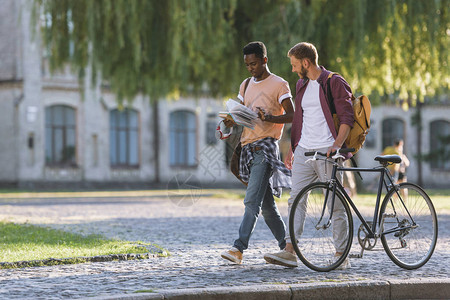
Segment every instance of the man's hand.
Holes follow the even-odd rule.
[[[223,121],[225,125],[225,126],[229,128],[234,126],[236,123],[231,119],[224,119]]]
[[[330,157],[331,153],[334,153],[342,147],[339,147],[334,145],[330,147],[329,147],[327,151],[327,157]]]
[[[258,107],[257,106],[258,111],[257,114],[258,112],[258,117],[263,121],[270,122],[274,122],[272,121],[274,116],[272,115],[266,114],[264,110],[262,108]]]
[[[333,152],[334,152],[340,149],[344,143],[345,140],[349,134],[351,128],[349,125],[345,124],[341,124],[339,128],[339,131],[336,139],[332,146],[328,148],[327,155],[327,157],[330,157],[330,153]]]
[[[292,150],[291,146],[290,148],[289,146],[289,150],[284,161],[284,163],[287,169],[292,170],[292,165],[294,160],[294,156]]]
[[[260,107],[257,107],[258,111],[257,113],[259,118],[263,121],[265,121],[266,117],[264,110]]]
[[[279,124],[292,123],[294,112],[293,106],[292,103],[291,98],[288,98],[283,100],[282,105],[285,112],[284,114],[275,116],[267,113],[261,107],[257,107],[258,111],[257,112],[259,119],[266,122],[275,123]]]

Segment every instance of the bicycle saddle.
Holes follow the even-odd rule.
[[[396,163],[400,163],[402,160],[400,156],[398,155],[377,155],[374,160],[377,161],[379,161],[381,163],[389,163],[387,162]]]

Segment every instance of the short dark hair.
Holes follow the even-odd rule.
[[[243,53],[244,55],[255,54],[255,56],[259,58],[264,59],[264,57],[267,57],[267,52],[266,47],[263,42],[258,41],[254,41],[256,42],[251,42],[246,45],[243,49]]]
[[[316,65],[318,65],[318,54],[316,49],[314,45],[310,43],[304,42],[297,44],[290,49],[287,56],[290,57],[292,56],[300,60],[306,58]]]
[[[394,146],[399,146],[402,141],[403,143],[403,139],[399,138],[395,138],[397,139],[394,139]]]

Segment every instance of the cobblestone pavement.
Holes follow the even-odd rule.
[[[266,264],[263,259],[264,253],[278,250],[274,239],[261,217],[258,222],[248,250],[244,254],[244,263],[238,266],[229,264],[220,257],[220,252],[229,248],[236,237],[243,212],[242,201],[201,197],[192,206],[183,207],[186,203],[170,200],[177,199],[162,193],[154,196],[111,198],[62,198],[0,199],[0,220],[38,224],[85,234],[92,233],[102,234],[108,237],[157,243],[170,251],[172,256],[145,260],[95,263],[5,270],[0,270],[0,299],[45,299],[80,298],[164,289],[237,286],[261,284],[289,284],[325,281],[381,280],[419,278],[450,278],[450,214],[439,214],[439,239],[434,255],[426,265],[418,270],[409,271],[397,267],[381,249],[380,242],[376,247],[377,251],[366,252],[362,259],[352,259],[352,269],[324,273],[314,272],[301,264],[296,270]],[[285,219],[287,211],[286,203],[280,203],[279,207]],[[360,249],[355,239],[351,253],[358,253]]]

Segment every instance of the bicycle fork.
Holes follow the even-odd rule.
[[[324,229],[322,230],[328,229],[331,225],[331,221],[333,214],[336,191],[336,179],[333,179],[336,172],[336,168],[333,168],[333,174],[331,178],[333,178],[328,181],[328,186],[332,189],[330,214],[328,218],[328,220],[325,224],[321,225],[325,211],[327,207],[329,196],[330,189],[326,189],[325,196],[320,219],[319,220],[315,226],[316,230]]]

